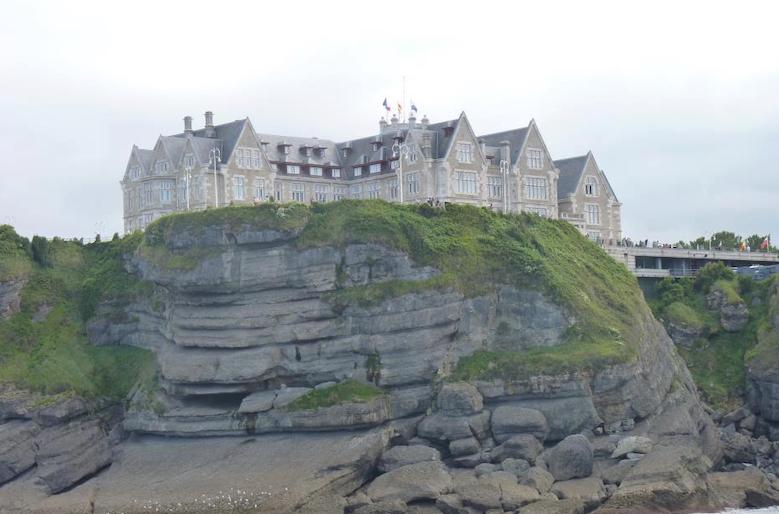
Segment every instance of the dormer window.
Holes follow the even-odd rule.
[[[129,170],[129,175],[130,179],[135,179],[140,178],[141,174],[141,168],[138,166],[131,166]]]
[[[598,194],[597,182],[595,177],[589,176],[585,180],[584,190],[586,196],[597,196]]]
[[[320,177],[323,176],[323,169],[320,167],[316,167],[312,166],[309,170],[310,172],[310,176]]]
[[[305,145],[301,147],[301,149],[303,153],[306,157],[310,157],[312,148],[313,147]]]
[[[381,163],[374,163],[370,165],[369,170],[370,174],[376,173],[380,173],[382,168]]]
[[[349,149],[347,148],[343,148],[342,153],[342,154],[344,158],[348,157],[349,153]]]
[[[331,177],[334,178],[340,178],[341,176],[341,169],[339,168],[331,168]]]
[[[193,155],[186,155],[184,158],[183,163],[185,168],[190,168],[194,167],[195,163],[195,159]]]
[[[353,167],[353,174],[356,178],[356,176],[361,176],[362,174],[362,167],[358,166],[354,166],[356,167]]]
[[[318,149],[319,157],[324,159],[327,158],[327,148],[325,147],[319,147]]]
[[[166,161],[157,161],[155,164],[155,171],[158,175],[159,174],[167,173],[169,169],[169,163]]]
[[[373,151],[378,151],[380,147],[381,149],[382,143],[380,140],[372,141]]]
[[[287,168],[287,174],[294,175],[299,175],[300,173],[300,166],[298,165],[288,165]]]

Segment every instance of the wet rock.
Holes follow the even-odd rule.
[[[714,502],[724,507],[733,508],[742,508],[746,506],[746,491],[751,489],[762,491],[770,488],[770,484],[764,474],[759,470],[753,467],[749,467],[740,471],[709,473],[707,477],[710,493]]]
[[[610,458],[620,458],[631,453],[647,454],[652,450],[653,444],[652,440],[646,437],[638,436],[630,436],[620,440]]]
[[[585,503],[580,500],[571,499],[569,500],[543,500],[529,504],[521,510],[521,514],[584,514],[585,510]]]
[[[475,454],[481,451],[481,446],[478,440],[473,437],[461,439],[450,442],[449,447],[450,454],[455,457]]]
[[[375,502],[397,500],[408,502],[425,499],[434,500],[443,494],[450,491],[452,487],[452,479],[444,466],[439,462],[422,462],[400,467],[379,476],[367,487],[366,494]]]
[[[379,461],[378,466],[379,471],[384,472],[388,472],[401,467],[422,462],[431,462],[440,461],[441,455],[439,451],[433,448],[426,446],[420,446],[395,446],[383,453]]]
[[[550,473],[554,476],[555,480],[568,480],[574,478],[583,478],[591,475],[593,467],[593,454],[592,447],[588,439],[582,435],[573,435],[567,437],[550,450],[544,452],[541,457],[546,465]]]
[[[439,411],[446,416],[458,417],[471,415],[480,412],[483,408],[483,399],[477,388],[470,384],[466,383],[452,383],[444,385],[438,395],[436,401]]]
[[[549,431],[549,427],[546,418],[543,413],[538,410],[510,405],[502,405],[494,409],[491,422],[492,426],[492,431],[497,442],[502,443],[517,434],[528,434],[532,435],[541,441],[545,440]]]

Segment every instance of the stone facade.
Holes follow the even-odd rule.
[[[214,126],[212,113],[206,112],[204,128],[193,131],[191,118],[186,116],[184,133],[159,137],[152,151],[133,146],[121,185],[124,194],[124,232],[138,231],[162,215],[179,211],[270,201],[326,202],[349,198],[372,198],[395,202],[451,202],[477,205],[507,212],[532,212],[542,216],[567,219],[592,238],[615,240],[621,239],[620,203],[591,154],[554,162],[534,120],[518,129],[477,137],[464,113],[454,120],[431,124],[426,117],[400,122],[394,115],[390,121],[380,120],[378,134],[341,143],[315,138],[286,137],[257,133],[248,118]]]

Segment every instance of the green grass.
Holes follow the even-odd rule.
[[[50,266],[44,267],[31,263],[28,282],[22,291],[21,311],[8,319],[0,321],[0,382],[13,384],[17,387],[52,395],[76,394],[88,399],[108,398],[116,400],[124,398],[140,376],[155,363],[151,352],[137,348],[116,346],[95,347],[87,342],[85,322],[93,315],[98,303],[109,301],[121,305],[146,288],[123,269],[123,255],[133,251],[140,241],[140,235],[112,242],[87,245],[55,239],[50,242]]]
[[[28,240],[18,235],[10,225],[0,225],[0,281],[8,281],[27,276],[32,269],[32,261],[30,251],[30,244]]]
[[[585,372],[595,372],[608,366],[628,362],[635,357],[635,353],[625,344],[613,341],[570,343],[554,347],[542,348],[535,348],[520,352],[502,351],[478,351],[472,355],[460,359],[451,378],[455,380],[491,380],[495,379],[514,380],[523,380],[539,374],[552,375],[578,371]]]
[[[287,406],[287,409],[292,411],[309,410],[337,405],[347,403],[364,403],[384,395],[382,389],[371,384],[367,384],[350,379],[327,388],[313,390],[296,399]]]
[[[666,307],[664,313],[668,321],[677,324],[684,325],[691,328],[695,328],[701,330],[704,328],[704,322],[696,309],[686,304],[679,301],[676,301]]]
[[[743,302],[738,290],[738,284],[736,280],[731,280],[719,279],[711,287],[712,290],[717,290],[722,292],[725,300],[728,304],[733,305],[738,304]]]

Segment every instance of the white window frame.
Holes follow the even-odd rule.
[[[371,174],[380,173],[382,170],[381,163],[374,163],[369,165],[369,173]]]
[[[503,177],[501,176],[488,176],[488,196],[491,198],[495,198],[502,199],[504,190]]]
[[[292,182],[290,189],[290,197],[292,201],[296,201],[298,202],[305,203],[305,184],[298,182]]]
[[[548,200],[549,196],[548,191],[548,180],[544,177],[526,177],[524,181],[525,183],[525,198],[533,200]]]
[[[388,188],[387,186],[388,194],[388,198],[391,200],[397,200],[399,197],[398,179],[397,178],[388,182]]]
[[[129,175],[131,179],[135,179],[140,178],[141,174],[141,170],[140,166],[131,166],[129,171]]]
[[[379,199],[381,190],[379,182],[372,182],[366,185],[368,199]]]
[[[330,186],[326,184],[314,184],[314,201],[323,203],[328,201],[328,196],[330,192]]]
[[[335,201],[342,200],[346,197],[347,193],[347,187],[345,186],[334,186],[333,193],[333,198]]]
[[[479,191],[479,181],[477,172],[471,171],[455,170],[455,193],[467,195],[477,195]]]
[[[287,174],[290,175],[299,175],[300,173],[300,166],[298,165],[287,165]]]
[[[164,160],[160,160],[155,163],[155,173],[159,175],[162,174],[167,173],[169,169],[169,165],[168,161]]]
[[[597,197],[599,192],[598,189],[598,184],[597,179],[593,176],[586,176],[585,179],[584,190],[585,196],[593,197]]]
[[[259,201],[265,201],[265,179],[259,178],[254,180],[254,200]]]
[[[598,204],[594,203],[586,203],[585,206],[585,218],[588,225],[600,225],[600,208]]]
[[[341,168],[331,168],[331,177],[334,178],[340,178],[341,176]]]
[[[409,173],[406,177],[407,187],[408,193],[413,194],[418,194],[420,190],[419,177],[418,173]]]
[[[168,204],[172,202],[173,181],[168,180],[160,181],[160,204]]]
[[[355,199],[361,199],[362,197],[362,185],[358,184],[357,184],[350,186],[350,192],[349,190],[350,198]]]
[[[473,143],[461,141],[457,142],[456,151],[456,158],[458,162],[463,163],[469,163],[473,162]]]
[[[353,174],[355,177],[363,175],[362,174],[362,167],[360,166],[354,166],[353,169]]]
[[[542,169],[544,165],[544,154],[542,149],[536,148],[527,148],[527,164],[528,168],[533,169]]]
[[[313,166],[309,168],[309,174],[310,176],[321,177],[323,176],[323,167]]]
[[[238,175],[232,175],[233,195],[233,199],[236,200],[243,201],[245,198],[245,177]]]

